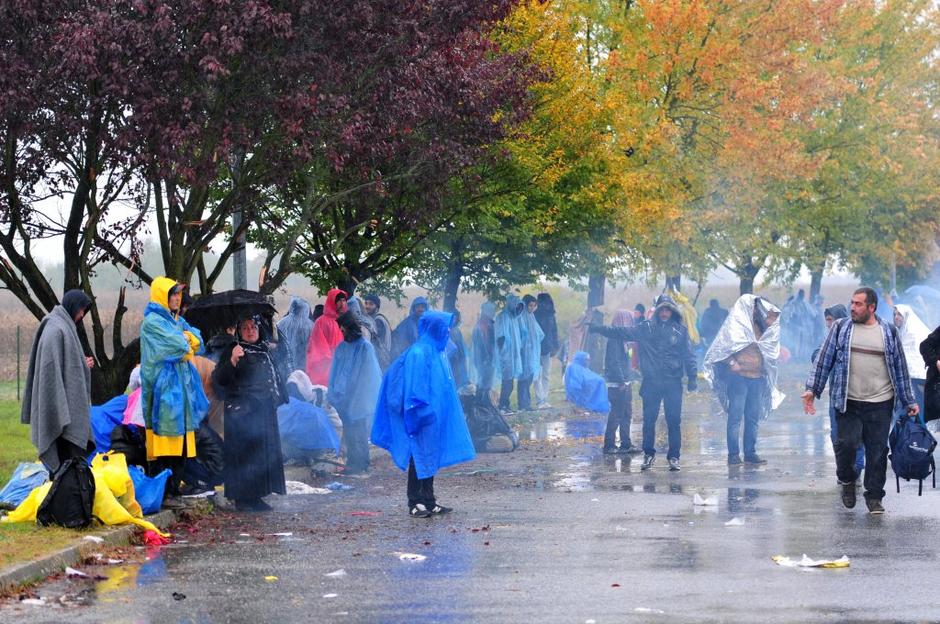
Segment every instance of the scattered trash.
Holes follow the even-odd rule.
[[[622,586],[618,583],[612,583],[611,586],[613,588],[618,588]]]
[[[305,483],[297,481],[288,481],[285,483],[287,495],[316,494],[327,494],[331,493],[331,489],[313,487]]]
[[[120,559],[105,558],[103,554],[98,553],[93,555],[96,563],[101,564],[112,565],[116,565],[124,563],[124,560]]]
[[[271,583],[275,582],[279,580],[277,576],[271,575],[269,575],[264,577],[264,581]]]
[[[251,535],[247,533],[241,533],[240,532],[239,537],[251,537]]]
[[[25,605],[42,606],[46,606],[46,598],[25,598],[20,600],[19,603]]]
[[[663,610],[644,607],[638,607],[633,610],[638,613],[657,614],[661,615],[666,613]]]
[[[394,552],[393,554],[398,556],[401,561],[421,562],[427,559],[427,557],[423,555],[418,554],[398,552]]]
[[[585,624],[596,624],[596,620],[592,619],[589,619],[585,621]]]
[[[742,526],[745,524],[745,520],[743,518],[735,517],[723,524],[727,527]]]
[[[795,560],[785,556],[778,555],[771,558],[777,564],[784,567],[819,568],[834,569],[850,567],[850,561],[848,557],[844,555],[840,559],[818,560],[810,559],[805,553],[800,560]]]
[[[333,482],[326,485],[325,488],[331,491],[345,491],[354,490],[353,486],[352,486],[338,482]]]
[[[695,493],[693,497],[693,505],[696,506],[708,506],[706,507],[718,506],[719,502],[718,495],[716,494],[703,498],[699,493]]]
[[[89,575],[81,571],[71,567],[66,567],[65,572],[66,576],[70,578],[90,578]]]
[[[277,532],[279,533],[274,533],[264,534],[268,536],[281,537],[289,537],[293,536],[293,532]]]
[[[629,528],[618,525],[615,527],[615,531],[620,532],[627,532],[631,529],[627,529]]]
[[[323,598],[335,598],[339,595],[334,593],[333,593],[323,594]]]
[[[172,594],[172,598],[176,601],[181,601],[185,599],[186,599],[186,595],[178,592],[173,592]]]
[[[371,511],[355,511],[353,512],[347,512],[346,516],[347,515],[357,517],[373,517],[381,515],[381,512]]]
[[[148,529],[144,534],[143,539],[144,544],[150,546],[161,546],[169,543],[170,539],[162,536],[156,532]]]
[[[104,543],[104,539],[98,536],[90,535],[86,535],[88,536],[82,537],[83,541],[86,541],[98,544]]]
[[[348,575],[344,569],[339,569],[335,571],[330,573],[325,574],[324,576],[334,578],[344,577]]]
[[[591,502],[599,502],[599,499],[597,498],[593,498],[592,500],[591,498]]]

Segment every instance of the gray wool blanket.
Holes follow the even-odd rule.
[[[93,437],[90,415],[91,374],[85,362],[85,358],[74,321],[62,306],[58,305],[41,321],[32,346],[21,411],[21,423],[31,424],[31,439],[38,451],[40,459],[53,474],[59,468],[60,462],[55,442],[60,437],[82,448],[87,448]]]

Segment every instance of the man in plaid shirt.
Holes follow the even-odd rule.
[[[831,374],[830,400],[835,407],[838,442],[836,453],[837,477],[842,487],[841,500],[847,509],[855,506],[857,473],[854,466],[856,451],[862,442],[865,447],[866,466],[864,478],[865,498],[870,514],[883,514],[888,448],[887,442],[895,401],[906,407],[908,414],[915,416],[920,412],[914,397],[906,361],[896,328],[876,316],[877,295],[871,288],[863,287],[854,292],[851,302],[851,318],[837,320],[830,329],[806,383],[806,391],[802,396],[806,413],[815,415],[814,398],[820,397]]]

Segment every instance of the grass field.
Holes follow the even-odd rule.
[[[21,461],[36,461],[36,452],[29,439],[29,427],[20,423],[20,403],[14,400],[0,399],[0,487],[8,481],[13,471]]]

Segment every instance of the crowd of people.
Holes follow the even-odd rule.
[[[285,455],[338,446],[341,431],[344,475],[365,475],[370,467],[369,443],[388,450],[395,465],[407,474],[408,515],[425,518],[451,511],[437,500],[432,479],[441,468],[472,459],[478,446],[467,428],[474,410],[502,412],[548,409],[552,363],[563,365],[566,397],[574,405],[608,416],[602,445],[604,454],[643,453],[642,472],[655,467],[657,423],[662,412],[667,429],[667,468],[681,471],[683,394],[696,391],[700,371],[727,417],[727,464],[763,465],[767,460],[758,453],[760,423],[784,398],[778,387],[779,367],[788,357],[811,362],[803,403],[808,414],[828,384],[830,391],[830,428],[843,504],[854,507],[856,482],[864,473],[864,496],[870,513],[882,513],[890,423],[905,415],[939,418],[940,328],[932,333],[909,305],[893,305],[890,319],[877,316],[878,294],[867,287],[854,292],[849,311],[841,304],[820,310],[800,291],[779,308],[761,296],[743,295],[727,310],[713,299],[698,320],[693,305],[676,292],[660,295],[651,306],[617,311],[607,326],[600,311],[592,308],[570,325],[567,341],[561,341],[553,298],[547,293],[505,296],[501,306],[486,300],[465,344],[459,312],[437,312],[424,297],[414,298],[405,317],[393,330],[376,295],[355,296],[335,287],[313,311],[308,301],[293,297],[288,313],[275,325],[272,318],[245,312],[204,341],[202,331],[186,321],[186,286],[162,276],[153,281],[140,332],[141,361],[133,376],[139,389],[140,437],[149,473],[169,470],[166,505],[223,484],[225,496],[241,511],[269,511],[265,496],[285,493]],[[95,448],[89,417],[92,358],[86,357],[76,328],[93,302],[81,291],[69,291],[41,323],[32,350],[22,414],[41,459],[52,475],[65,459],[88,456]],[[190,469],[203,453],[201,446],[219,440],[225,465],[208,476]],[[631,439],[633,385],[638,383],[642,410],[642,436],[638,445]],[[602,362],[591,363],[591,342],[600,340]],[[310,426],[296,430],[301,417]]]

